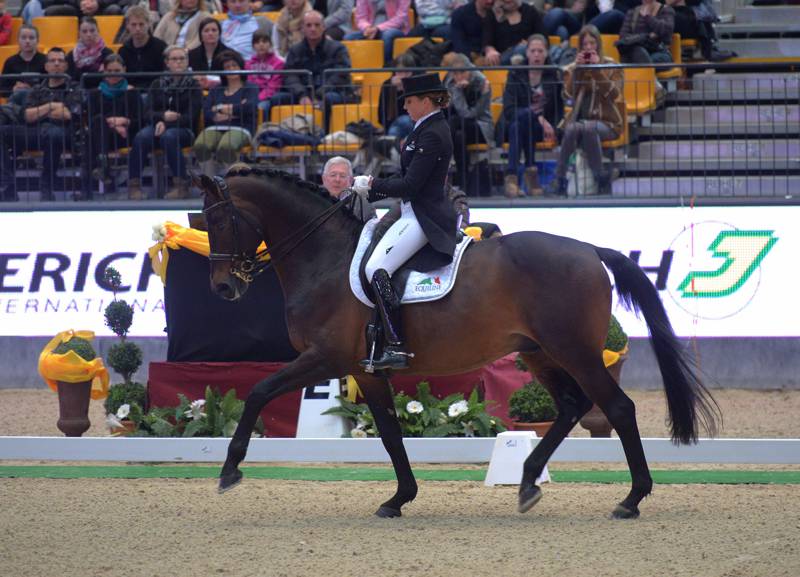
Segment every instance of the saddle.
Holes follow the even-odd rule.
[[[417,269],[414,256],[392,275],[391,280],[394,291],[401,299],[401,304],[425,302],[440,299],[450,292],[454,284],[461,258],[473,238],[459,232],[461,239],[455,250],[452,262],[438,269],[425,271]],[[351,289],[356,297],[367,306],[374,307],[372,289],[365,273],[366,264],[378,243],[388,230],[401,216],[400,204],[395,204],[379,221],[376,217],[367,222],[364,227],[351,263],[350,272],[350,281]]]

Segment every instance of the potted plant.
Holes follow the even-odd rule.
[[[616,382],[620,382],[622,366],[627,357],[628,343],[628,338],[617,318],[612,314],[610,320],[609,327],[604,348],[604,361],[609,372]],[[593,405],[591,409],[580,419],[579,423],[585,429],[590,430],[590,437],[610,437],[613,428],[605,415],[599,407]]]
[[[39,371],[51,389],[59,394],[59,419],[56,426],[67,436],[81,436],[90,426],[88,415],[89,403],[91,399],[101,399],[106,396],[108,388],[108,373],[90,342],[95,335],[89,331],[74,331],[70,330],[59,333],[46,345],[39,358]]]
[[[118,337],[120,342],[111,346],[108,353],[108,365],[123,378],[123,382],[111,386],[105,405],[108,425],[113,435],[128,435],[136,430],[144,414],[146,406],[146,389],[144,384],[132,381],[133,376],[141,365],[143,356],[140,347],[126,338],[132,324],[134,312],[132,307],[125,300],[117,300],[117,292],[121,284],[121,274],[112,267],[107,267],[102,277],[112,289],[114,299],[104,310],[105,323]]]
[[[514,421],[513,426],[514,430],[534,430],[539,437],[543,437],[552,425],[557,413],[557,407],[551,395],[534,376],[530,381],[511,395],[509,399],[509,415]],[[517,357],[516,362],[518,369],[525,371],[529,370],[520,357]]]

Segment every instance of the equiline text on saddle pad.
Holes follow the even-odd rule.
[[[465,250],[472,240],[471,236],[465,235],[463,239],[456,247],[452,262],[444,267],[427,272],[410,271],[405,286],[401,300],[402,304],[425,302],[440,299],[449,293],[454,284],[460,261]],[[351,263],[349,274],[351,290],[358,299],[370,308],[375,306],[362,283],[360,269],[366,253],[371,244],[372,238],[379,221],[379,218],[373,218],[364,225],[357,247]],[[400,275],[403,271],[402,267],[395,275]]]

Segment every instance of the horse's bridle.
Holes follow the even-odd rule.
[[[251,227],[257,234],[259,239],[266,241],[265,236],[258,222],[254,220],[252,216],[237,209],[231,198],[227,183],[222,177],[215,176],[213,180],[223,199],[203,210],[203,214],[207,216],[211,211],[227,207],[230,216],[233,235],[233,251],[229,253],[222,253],[210,252],[208,258],[212,261],[225,261],[232,262],[230,273],[249,285],[255,277],[272,266],[275,261],[284,258],[305,240],[336,212],[346,204],[348,200],[340,200],[305,224],[295,232],[274,245],[249,255],[239,246],[239,224],[240,220]]]

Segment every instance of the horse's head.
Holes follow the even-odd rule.
[[[257,271],[263,267],[263,261],[259,260],[257,250],[263,239],[261,228],[256,219],[247,212],[240,199],[234,200],[225,180],[218,177],[213,179],[205,175],[194,178],[195,184],[204,194],[204,214],[207,222],[210,251],[210,281],[212,291],[225,300],[235,301],[243,296]]]

